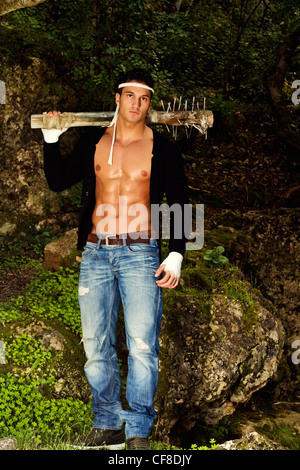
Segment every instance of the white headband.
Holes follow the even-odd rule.
[[[119,105],[117,105],[114,116],[111,122],[108,127],[110,127],[114,125],[114,129],[113,134],[112,143],[109,156],[108,163],[110,165],[112,165],[113,145],[114,147],[116,132],[116,125],[118,117],[119,109]],[[149,90],[153,93],[154,93],[154,89],[144,84],[135,82],[126,82],[118,85],[118,88],[123,88],[129,86],[144,88]]]
[[[153,93],[154,93],[154,89],[150,87],[145,84],[134,82],[126,82],[119,85],[118,88],[123,88],[129,86],[129,85],[137,87],[144,88],[149,90]]]

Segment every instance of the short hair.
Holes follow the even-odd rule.
[[[122,73],[118,78],[116,84],[116,92],[120,94],[121,94],[122,90],[123,89],[118,89],[119,84],[128,82],[133,81],[144,83],[148,86],[152,88],[154,88],[154,83],[151,75],[147,70],[139,68],[138,68]],[[151,99],[153,95],[151,91]]]

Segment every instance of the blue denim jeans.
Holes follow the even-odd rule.
[[[159,249],[156,240],[151,239],[149,244],[134,244],[122,246],[108,246],[100,244],[101,235],[98,243],[87,242],[82,257],[78,293],[80,307],[84,348],[87,360],[84,369],[93,394],[92,410],[95,416],[93,423],[93,428],[112,429],[120,429],[125,421],[125,430],[127,439],[134,436],[148,437],[153,421],[156,416],[153,403],[157,387],[158,375],[158,356],[159,348],[158,337],[161,323],[162,309],[162,293],[156,282],[154,275],[159,265]],[[128,360],[128,371],[126,395],[130,410],[122,410],[120,399],[120,383],[118,361],[116,350],[116,325],[121,301],[123,305],[127,347],[129,351]]]

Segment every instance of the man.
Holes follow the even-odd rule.
[[[181,156],[175,146],[145,124],[150,109],[154,90],[151,76],[145,71],[138,69],[127,73],[119,80],[115,99],[117,107],[114,119],[109,127],[93,129],[82,137],[69,157],[61,158],[58,140],[63,130],[44,130],[44,167],[50,190],[61,191],[83,180],[78,236],[78,248],[83,249],[78,294],[81,314],[83,341],[86,356],[85,373],[93,394],[92,410],[95,416],[91,433],[81,443],[87,447],[109,447],[113,449],[124,447],[126,434],[128,450],[145,450],[151,448],[148,439],[156,414],[153,405],[158,379],[158,336],[160,328],[162,311],[162,288],[174,288],[178,284],[185,245],[183,229],[178,235],[171,226],[168,257],[161,263],[158,230],[153,218],[153,208],[158,208],[165,193],[169,207],[176,204],[183,209],[188,202],[188,190]],[[123,305],[128,355],[127,399],[130,409],[122,410],[120,400],[120,384],[115,332],[120,301]],[[56,116],[59,112],[49,112],[50,116]]]

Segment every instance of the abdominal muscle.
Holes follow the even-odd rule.
[[[116,182],[108,188],[96,189],[96,203],[92,218],[93,227],[92,230],[93,233],[109,235],[145,231],[151,230],[151,215],[149,195],[149,185],[141,183],[134,182],[134,190],[130,191],[130,183],[126,185],[126,190],[122,190],[122,184]],[[143,186],[147,186],[147,190],[145,190]],[[134,192],[134,198],[132,195]]]

